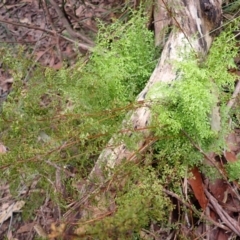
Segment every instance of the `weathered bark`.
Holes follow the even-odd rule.
[[[136,100],[143,103],[149,90],[158,82],[171,82],[175,80],[177,76],[177,70],[173,68],[171,62],[176,61],[181,61],[181,51],[185,52],[193,49],[199,58],[203,58],[207,53],[209,49],[216,32],[211,32],[220,26],[221,22],[221,0],[203,1],[188,0],[176,1],[167,1],[162,0],[161,3],[167,13],[164,14],[164,17],[169,16],[172,20],[173,24],[175,27],[170,34],[167,42],[166,43],[159,61],[146,86]],[[102,169],[106,167],[113,168],[124,159],[132,159],[136,152],[127,149],[126,145],[123,143],[115,148],[108,147],[101,153],[96,164],[89,177],[91,178],[102,177]],[[145,129],[149,126],[151,113],[149,103],[147,105],[139,108],[131,114],[131,117],[124,122],[124,125],[132,126],[132,130]],[[137,145],[136,151],[140,150],[151,133],[146,130],[142,130],[143,138]],[[116,137],[113,137],[109,142],[108,146],[114,146]],[[160,91],[159,96],[163,95]],[[161,29],[165,28],[164,24]],[[177,10],[173,10],[174,6]],[[128,135],[131,139],[131,134]]]
[[[89,211],[91,204],[92,204],[88,197],[95,191],[111,176],[112,170],[124,160],[132,161],[136,158],[136,154],[142,151],[152,143],[149,140],[152,133],[148,129],[151,119],[151,103],[144,104],[146,96],[155,83],[162,82],[173,82],[177,77],[177,70],[173,68],[171,62],[176,61],[181,61],[181,51],[185,52],[187,51],[194,50],[197,56],[200,58],[207,54],[214,37],[218,34],[216,30],[221,26],[221,0],[158,0],[154,13],[155,27],[155,34],[160,37],[160,31],[164,29],[171,22],[172,27],[158,63],[149,80],[146,86],[135,100],[143,105],[136,110],[129,113],[123,125],[135,131],[141,132],[141,137],[136,146],[134,150],[128,149],[126,144],[122,141],[116,146],[118,135],[114,136],[109,142],[108,146],[115,146],[117,147],[106,147],[102,152],[89,176],[88,182],[83,188],[81,193],[83,197],[81,201],[75,207],[79,217],[83,218],[95,216],[106,211],[104,204],[100,204],[102,208],[96,211],[96,207]],[[165,36],[162,39],[156,36],[156,44],[164,43]],[[97,201],[104,202],[104,194]],[[132,137],[131,133],[125,133],[125,136]],[[81,228],[76,233],[81,233],[85,230]],[[65,219],[72,221],[67,215]],[[151,101],[158,96],[152,96]],[[88,210],[83,207],[88,205]],[[81,209],[77,208],[81,205]],[[161,96],[161,91],[158,95]],[[165,20],[161,21],[163,17]]]

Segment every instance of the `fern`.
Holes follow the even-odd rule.
[[[231,67],[235,67],[233,59],[237,54],[237,48],[235,47],[234,36],[230,34],[231,30],[229,30],[220,35],[213,44],[209,55],[204,65],[200,66],[194,54],[189,54],[185,61],[174,63],[175,68],[181,73],[181,80],[171,83],[171,87],[165,83],[157,83],[154,87],[148,94],[148,98],[154,98],[157,103],[153,108],[154,115],[156,115],[154,125],[165,126],[157,128],[155,133],[160,139],[164,137],[164,141],[158,141],[164,152],[168,149],[164,156],[172,157],[174,160],[181,158],[187,164],[198,164],[201,158],[200,153],[195,151],[193,144],[196,144],[205,151],[219,151],[224,145],[224,141],[222,136],[226,133],[226,124],[227,116],[223,116],[226,111],[226,101],[230,98],[229,93],[225,93],[226,87],[230,93],[233,89],[235,77],[227,71]],[[221,132],[214,131],[211,126],[211,116],[213,108],[218,104],[221,108]],[[159,92],[163,95],[157,99]],[[166,135],[171,140],[166,140]],[[227,40],[229,44],[224,44]],[[174,153],[170,152],[174,149]]]

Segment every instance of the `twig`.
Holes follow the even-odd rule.
[[[44,230],[40,224],[36,223],[33,228],[34,228],[34,229],[38,235],[39,236],[43,238],[47,238],[47,234],[45,230]]]
[[[13,41],[15,40],[10,41],[12,40],[8,40],[4,41],[0,41],[0,43],[14,43],[14,44],[18,43],[21,44],[19,43],[24,44],[32,44],[38,42],[35,40],[31,41],[17,40]]]
[[[163,3],[170,17],[173,18],[173,19],[177,26],[181,31],[184,35],[188,42],[194,52],[194,53],[197,58],[197,54],[196,51],[195,51],[193,46],[189,38],[186,33],[181,26],[176,17],[172,14],[172,10],[169,7],[165,2],[165,0],[162,0]]]
[[[215,161],[206,154],[193,140],[184,130],[182,130],[183,134],[190,140],[192,145],[208,160],[209,160],[218,171],[222,177],[227,183],[230,188],[235,194],[235,195],[238,199],[240,202],[240,197],[237,190],[233,187],[232,186],[229,182],[228,179],[224,173],[218,166]]]
[[[27,72],[26,76],[24,77],[23,82],[27,82],[28,80],[28,78],[33,69],[36,65],[37,62],[40,58],[37,58],[31,65],[28,71]],[[40,36],[39,36],[37,41],[36,42],[34,46],[34,48],[31,54],[31,57],[34,55],[37,48],[38,44],[44,33],[43,31]],[[39,56],[41,57],[43,55]]]
[[[212,163],[214,167],[218,170],[220,174],[223,178],[223,179],[227,181],[228,180],[223,171],[217,166],[216,162],[205,153],[194,141],[184,130],[182,130],[183,134],[188,138],[193,146],[208,160]]]
[[[204,191],[212,205],[212,209],[213,207],[217,213],[222,221],[224,223],[234,232],[239,236],[240,236],[240,228],[237,221],[229,216],[218,203],[216,199],[205,189]]]
[[[216,225],[214,228],[210,229],[207,230],[197,237],[192,240],[200,240],[198,239],[205,240],[211,240],[209,236],[211,231],[213,231],[218,228],[217,227]],[[209,227],[208,223],[207,225],[206,223],[206,227]],[[203,237],[206,236],[206,238]]]
[[[210,232],[211,230],[209,225],[207,224],[205,224],[206,230],[205,234],[206,236],[206,240],[210,240]],[[205,212],[207,216],[210,216],[210,210],[208,206],[207,205]]]
[[[14,25],[23,27],[37,30],[45,32],[50,34],[54,36],[56,33],[53,31],[48,29],[44,29],[40,27],[28,24],[25,24],[16,22],[9,20],[7,20],[0,18],[0,22],[1,22]],[[82,43],[78,43],[78,42],[73,40],[58,33],[57,34],[58,36],[66,40],[75,44],[81,48],[85,50],[92,51],[93,51],[93,45],[90,45]]]
[[[158,239],[158,236],[156,235],[152,232],[146,229],[142,228],[141,230],[147,234],[151,235],[151,236],[155,238],[153,239]],[[146,239],[147,239],[147,238],[146,237]]]
[[[98,193],[107,185],[107,187],[108,187],[112,180],[112,175],[108,177],[102,182],[101,182],[97,185],[90,179],[92,179],[92,175],[90,175],[89,180],[88,178],[87,184],[83,186],[80,192],[81,197],[82,196],[78,202],[73,206],[72,207],[69,211],[64,214],[64,219],[68,221],[72,219],[69,218],[75,219],[76,221],[76,213],[72,218],[71,215],[72,213],[77,211],[80,207],[82,205],[86,204],[90,197],[94,196]],[[152,139],[142,147],[139,149],[127,159],[127,162],[136,160],[135,159],[137,154],[141,153],[146,150],[146,148],[156,141],[156,139]]]
[[[161,190],[172,197],[176,198],[178,200],[183,204],[192,210],[196,215],[200,215],[200,213],[191,205],[187,202],[185,201],[176,194],[164,188],[164,189]],[[214,225],[222,229],[227,231],[231,231],[230,228],[229,228],[222,224],[215,221],[210,217],[206,215],[203,215],[203,219],[204,218],[208,221],[212,223]]]
[[[91,45],[93,45],[93,43],[90,39],[83,35],[79,33],[74,31],[69,23],[69,22],[65,16],[63,12],[59,7],[57,3],[53,0],[49,0],[49,1],[54,8],[58,15],[60,19],[67,31],[71,36],[76,38],[77,37],[81,39],[87,43]]]
[[[70,13],[68,13],[68,16],[72,17],[70,18],[72,19],[78,23],[80,26],[80,24],[84,26],[84,27],[89,29],[93,32],[96,33],[98,32],[97,28],[94,27],[85,23],[84,21],[85,19],[89,19],[89,17],[87,17],[83,19],[79,20],[77,17]]]
[[[57,41],[56,47],[57,45],[57,51],[59,55],[60,62],[63,62],[62,53],[60,48],[59,35],[58,37],[56,29],[52,21],[52,19],[50,15],[49,10],[46,4],[46,0],[42,0],[44,11],[46,12],[46,16],[50,24],[52,29],[55,33],[56,43]]]
[[[44,161],[51,166],[55,167],[56,169],[61,171],[65,173],[68,177],[75,177],[75,174],[70,172],[70,171],[67,170],[58,166],[57,164],[53,163],[49,160]]]

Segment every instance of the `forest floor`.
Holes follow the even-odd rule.
[[[119,2],[112,0],[106,0],[78,1],[76,0],[66,1],[64,8],[61,1],[49,0],[48,2],[35,0],[7,0],[0,4],[0,40],[1,44],[6,43],[17,51],[16,46],[22,45],[26,54],[26,58],[33,62],[32,67],[33,69],[37,63],[58,70],[65,65],[70,66],[74,64],[79,54],[85,55],[89,53],[94,45],[94,40],[98,31],[97,24],[97,19],[100,19],[106,23],[110,23],[119,18],[124,19],[125,15],[120,11],[125,2]],[[240,236],[240,186],[238,181],[229,181],[222,172],[227,162],[236,162],[240,154],[240,129],[236,128],[226,139],[227,147],[220,157],[213,153],[205,157],[207,162],[211,165],[213,159],[222,177],[212,182],[205,178],[204,180],[198,168],[191,169],[196,180],[188,180],[194,197],[190,200],[190,204],[183,203],[182,199],[166,189],[166,193],[173,199],[186,206],[190,209],[194,206],[198,209],[203,208],[209,201],[213,207],[207,215],[206,220],[213,224],[207,228],[205,224],[199,223],[195,230],[196,235],[190,239],[198,239],[194,237],[202,233],[202,240],[206,235],[213,239],[223,240],[232,239],[238,239],[234,236]],[[36,239],[36,236],[44,238],[53,230],[57,230],[51,224],[60,221],[64,213],[50,198],[46,197],[45,202],[28,221],[23,221],[21,217],[22,201],[18,201],[11,195],[8,182],[1,182],[0,187],[0,238],[26,240]],[[162,230],[153,225],[152,228],[153,234],[145,235],[145,239],[171,239],[167,236],[160,235]],[[27,199],[30,197],[28,193],[41,190],[35,188],[35,183],[34,181],[29,189],[22,189],[18,192]],[[0,82],[11,76],[11,70],[0,68]],[[240,104],[239,89],[236,89],[234,108],[239,110]],[[238,70],[232,70],[238,79],[240,75],[240,56],[234,60],[238,66]],[[182,230],[185,231],[184,235],[190,236],[186,221]],[[24,76],[24,81],[28,81],[32,69],[29,69],[29,75]],[[198,221],[193,216],[194,221]],[[176,236],[172,234],[172,239]],[[31,199],[33,202],[37,199]]]

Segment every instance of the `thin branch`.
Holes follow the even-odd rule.
[[[51,166],[52,166],[58,170],[63,172],[69,177],[75,177],[75,174],[70,172],[70,171],[67,170],[63,168],[58,166],[57,164],[53,163],[49,160],[44,161]]]
[[[229,182],[227,177],[223,171],[218,167],[217,163],[202,150],[193,140],[184,130],[182,130],[183,134],[188,138],[193,146],[206,158],[209,162],[213,164],[213,165],[218,171],[222,177],[227,183],[230,188],[235,194],[235,195],[238,199],[240,202],[240,197],[237,190],[234,188],[232,186]]]
[[[229,216],[227,212],[224,211],[222,207],[218,204],[217,200],[205,189],[205,193],[207,196],[212,205],[212,209],[213,207],[217,213],[222,221],[223,222],[235,233],[239,236],[240,236],[240,228],[237,221]]]
[[[71,26],[68,20],[65,16],[63,12],[58,5],[54,0],[49,0],[50,3],[53,7],[57,13],[60,19],[67,31],[71,36],[76,38],[77,37],[81,39],[87,43],[91,45],[95,44],[90,40],[90,39],[83,35],[79,33],[74,31]]]
[[[98,32],[97,28],[93,26],[89,25],[84,22],[85,19],[89,19],[91,17],[87,17],[80,20],[74,15],[70,13],[68,13],[68,16],[70,16],[72,20],[76,21],[79,25],[83,25],[86,29],[87,28],[93,32],[96,33]]]
[[[166,189],[163,189],[161,190],[170,196],[175,198],[181,202],[183,204],[192,210],[196,215],[200,215],[200,214],[192,205],[185,201],[180,197],[176,194]],[[230,228],[229,228],[222,224],[215,221],[210,217],[204,214],[203,217],[204,218],[208,221],[212,223],[214,225],[222,229],[227,231],[231,231]]]
[[[55,36],[57,44],[56,43],[57,50],[59,57],[60,62],[63,62],[62,51],[61,53],[60,45],[59,36],[57,35],[57,31],[53,23],[52,19],[50,15],[49,10],[46,3],[46,0],[42,0],[44,10],[46,13],[46,17],[48,20],[50,24],[52,29],[55,33]]]
[[[29,29],[33,29],[45,32],[50,34],[54,36],[55,36],[56,33],[53,31],[48,29],[44,29],[40,27],[33,25],[20,23],[9,20],[6,20],[2,18],[0,18],[0,22],[1,22],[18,26],[24,27]],[[78,42],[73,40],[58,33],[57,34],[58,36],[66,40],[75,44],[81,48],[85,50],[92,51],[93,51],[93,46],[91,45],[86,44],[82,43],[78,43]]]
[[[193,146],[208,160],[212,163],[214,167],[218,170],[220,174],[223,178],[224,180],[228,181],[228,180],[223,171],[218,167],[216,162],[205,153],[194,141],[184,130],[182,130],[183,134],[188,138]]]

